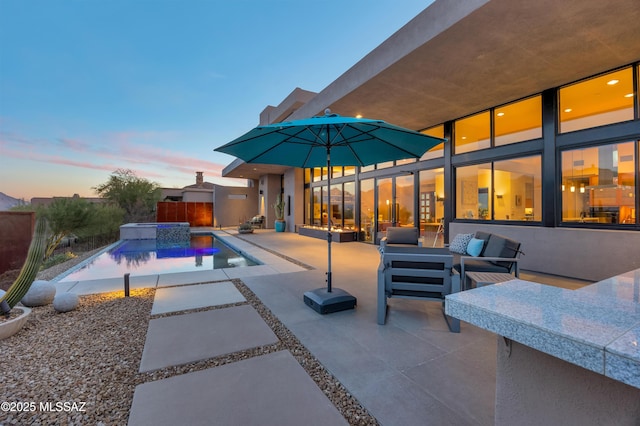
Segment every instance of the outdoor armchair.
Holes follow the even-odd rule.
[[[380,250],[382,253],[387,246],[397,246],[418,247],[420,246],[419,237],[419,229],[415,227],[388,227],[386,230],[386,236],[381,239],[380,244]]]
[[[444,317],[451,332],[460,332],[460,320],[447,316],[444,312],[445,295],[460,292],[460,276],[453,268],[453,256],[449,254],[447,249],[425,249],[417,248],[393,248],[382,255],[378,270],[377,319],[378,324],[384,325],[386,321],[387,309],[387,299],[392,297],[430,301],[437,301],[442,303]]]
[[[252,227],[253,228],[263,228],[264,226],[265,217],[261,215],[256,215],[250,220],[250,224]]]

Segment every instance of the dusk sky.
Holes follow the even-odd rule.
[[[159,183],[162,187],[182,187],[195,182],[195,171],[204,171],[206,181],[237,186],[244,181],[221,179],[220,172],[235,158],[212,150],[258,125],[259,113],[268,105],[277,105],[296,87],[319,92],[429,5],[431,1],[407,0],[329,0],[319,1],[297,0],[112,0],[0,0],[0,192],[18,198],[80,195],[96,196],[91,188],[103,182],[118,168],[133,169],[137,175]]]

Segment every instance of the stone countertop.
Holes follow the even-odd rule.
[[[449,315],[566,361],[640,389],[640,269],[622,275],[605,280],[575,291],[517,279],[501,283],[446,296],[446,313]]]

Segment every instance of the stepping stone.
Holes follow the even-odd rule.
[[[154,319],[150,321],[139,371],[144,372],[211,358],[264,345],[278,343],[278,338],[255,310],[249,305],[234,307]]]
[[[142,384],[136,387],[128,422],[128,426],[149,425],[159,426],[180,424],[199,425],[219,424],[224,425],[260,425],[264,426],[311,425],[344,425],[348,424],[335,407],[288,351],[281,351],[200,371]]]
[[[243,302],[247,300],[244,297],[230,281],[216,283],[165,288],[158,288],[155,294],[154,303],[151,311],[151,315],[215,306]]]

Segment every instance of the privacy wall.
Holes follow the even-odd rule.
[[[160,223],[167,222],[188,222],[191,227],[208,227],[213,226],[213,203],[201,202],[157,202],[157,217],[156,221]]]
[[[4,211],[0,213],[0,274],[12,269],[20,269],[26,259],[29,247],[34,230],[35,218],[35,213],[31,212],[8,212]]]

